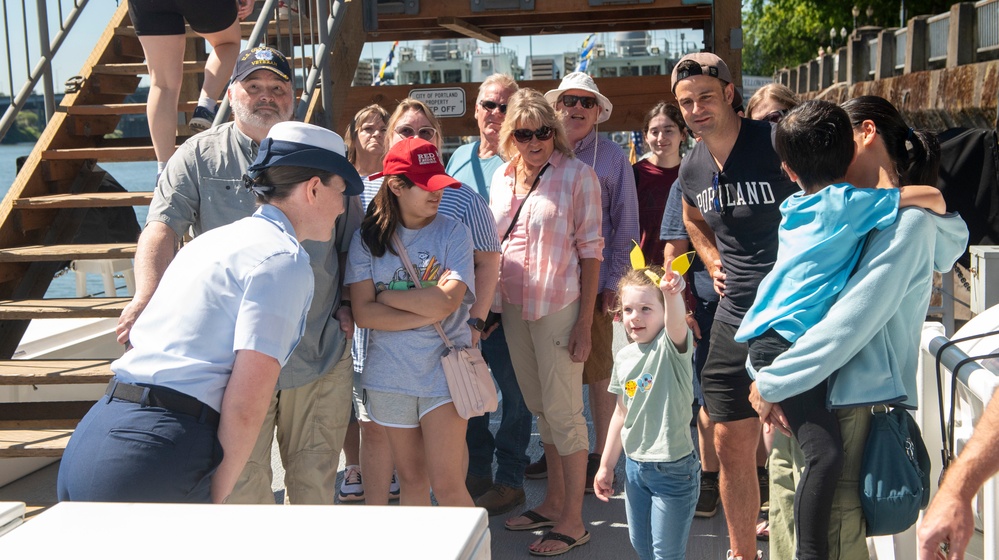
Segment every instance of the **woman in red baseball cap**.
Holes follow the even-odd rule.
[[[466,463],[465,444],[466,421],[459,416],[452,401],[440,360],[446,348],[433,325],[438,322],[455,347],[471,346],[471,336],[466,323],[475,294],[471,234],[466,226],[437,212],[445,188],[459,188],[460,182],[446,175],[436,146],[415,134],[394,144],[385,157],[383,172],[369,178],[385,178],[350,246],[345,283],[349,285],[355,320],[359,327],[370,328],[366,360],[361,377],[362,400],[370,420],[385,428],[397,469],[403,505],[430,505],[430,487],[441,506],[474,506],[464,484]],[[418,279],[407,273],[399,252],[403,250],[413,265]]]

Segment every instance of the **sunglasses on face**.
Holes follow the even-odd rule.
[[[788,111],[786,110],[776,110],[771,112],[764,116],[761,120],[768,121],[775,124],[780,122],[786,115]]]
[[[417,135],[422,139],[428,141],[432,141],[435,137],[437,133],[436,129],[432,127],[422,127],[416,130],[409,126],[400,126],[395,129],[396,134],[404,138],[409,138]]]
[[[491,111],[499,109],[500,113],[505,114],[507,111],[507,104],[499,104],[493,101],[485,100],[479,102],[480,106],[487,111]]]
[[[525,129],[517,129],[513,131],[513,135],[516,141],[520,143],[526,143],[531,141],[532,137],[536,137],[540,141],[546,141],[552,138],[554,134],[554,129],[546,125],[535,130]]]
[[[578,101],[584,109],[591,109],[596,106],[598,100],[594,97],[590,97],[571,95],[563,95],[560,101],[566,107],[575,107]]]

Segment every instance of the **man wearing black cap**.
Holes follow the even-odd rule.
[[[344,254],[363,214],[358,197],[349,197],[330,242],[304,242],[315,277],[315,296],[308,314],[305,334],[282,371],[261,434],[229,500],[234,503],[273,503],[271,449],[275,428],[285,469],[286,500],[303,504],[332,504],[338,460],[349,416],[352,379],[350,356],[346,342],[354,323],[340,280],[340,254]],[[282,53],[269,47],[256,47],[240,52],[227,93],[235,120],[210,129],[191,138],[178,149],[157,182],[144,231],[139,239],[135,260],[136,293],[120,317],[117,330],[119,343],[127,344],[132,325],[148,303],[174,255],[178,241],[189,232],[194,236],[253,214],[255,204],[253,195],[242,188],[244,175],[272,125],[292,119],[294,99],[291,68]]]
[[[684,220],[690,239],[711,274],[721,297],[711,334],[709,354],[700,375],[708,416],[716,422],[714,443],[720,462],[720,492],[730,536],[729,558],[751,558],[756,556],[755,519],[760,502],[756,461],[761,424],[748,399],[751,380],[746,371],[747,348],[733,339],[747,309],[753,303],[759,283],[773,265],[777,251],[777,231],[781,218],[778,206],[784,199],[800,189],[781,172],[780,161],[771,145],[769,123],[741,119],[733,110],[735,91],[730,71],[724,61],[712,53],[697,53],[684,56],[672,70],[672,87],[688,127],[702,139],[682,162],[679,177],[684,197]]]

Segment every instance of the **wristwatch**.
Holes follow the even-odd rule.
[[[485,320],[473,317],[467,321],[467,324],[477,331],[482,332],[485,327]]]

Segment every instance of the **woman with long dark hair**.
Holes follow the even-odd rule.
[[[829,378],[829,391],[826,405],[837,410],[845,453],[843,470],[833,501],[829,533],[829,557],[847,559],[867,556],[866,529],[859,498],[859,469],[871,415],[870,402],[894,402],[909,409],[916,406],[916,374],[920,331],[931,295],[933,271],[948,271],[967,244],[967,227],[957,214],[941,215],[917,208],[901,208],[893,225],[870,234],[855,271],[825,317],[795,342],[794,346],[760,371],[756,382],[762,395],[773,394],[773,381],[780,378],[782,384],[809,384]],[[877,96],[862,96],[842,104],[852,122],[856,157],[847,172],[846,181],[861,188],[872,188],[882,181],[897,187],[916,183],[934,184],[939,157],[935,141],[928,132],[911,129],[890,102]],[[798,449],[775,445],[771,463],[771,502],[791,504],[802,463]],[[795,555],[791,508],[771,508],[771,556],[783,558]],[[779,412],[770,414],[770,426],[783,430],[787,419]]]
[[[396,143],[385,157],[382,186],[376,194],[351,245],[345,283],[350,285],[355,320],[358,326],[370,329],[366,358],[361,378],[364,405],[371,420],[384,427],[398,474],[402,505],[430,505],[430,489],[440,505],[472,507],[473,503],[464,483],[467,460],[465,444],[466,421],[459,416],[452,401],[440,359],[446,346],[433,325],[438,321],[452,343],[462,348],[472,344],[467,322],[474,295],[472,244],[469,230],[461,223],[437,212],[445,188],[458,188],[461,183],[446,175],[436,146],[415,136]],[[401,256],[403,250],[420,277],[416,278],[407,273]]]

